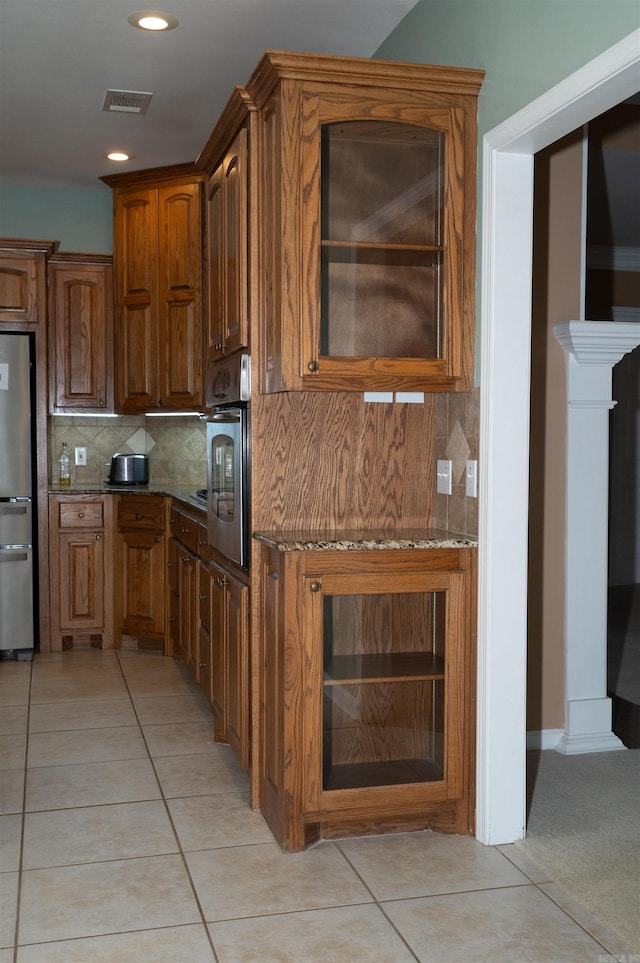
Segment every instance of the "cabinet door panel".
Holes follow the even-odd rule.
[[[164,638],[164,604],[165,566],[163,538],[140,532],[120,534],[119,570],[117,575],[120,585],[122,604],[122,627],[128,634],[151,638]]]
[[[155,190],[147,189],[116,196],[115,211],[115,288],[117,300],[135,298],[153,301],[157,296],[157,272],[155,255],[158,241]]]
[[[0,321],[25,322],[33,323],[38,321],[38,296],[41,291],[39,284],[39,270],[41,266],[36,258],[30,257],[12,256],[4,253],[0,259]]]
[[[207,335],[205,349],[207,364],[221,356],[224,339],[223,329],[224,303],[224,233],[225,229],[224,220],[223,180],[224,170],[222,163],[210,178],[207,191],[207,239],[208,261],[207,265],[208,303]]]
[[[158,377],[155,365],[157,334],[150,302],[145,301],[138,303],[124,304],[120,306],[116,323],[116,380],[117,406],[119,410],[129,412],[144,412],[156,406],[158,394],[157,385]]]
[[[228,741],[244,769],[249,769],[249,711],[248,602],[249,592],[248,587],[227,576],[227,624],[228,646]]]
[[[63,532],[59,533],[60,587],[60,630],[79,632],[103,628],[104,622],[104,543],[100,532],[81,532]]]
[[[111,269],[109,265],[88,267],[52,263],[50,267],[50,323],[52,330],[50,349],[51,409],[92,409],[98,411],[112,410],[113,404],[113,327]]]
[[[214,361],[248,345],[248,201],[248,131],[244,126],[238,133],[224,159],[209,180],[207,213],[208,253],[209,313],[206,353],[207,362]]]
[[[173,408],[196,406],[200,373],[199,357],[201,348],[199,338],[200,326],[193,301],[188,295],[186,298],[178,297],[166,305],[164,334],[160,339],[160,364],[161,404]]]
[[[158,268],[160,340],[158,358],[161,377],[160,403],[173,408],[197,408],[200,401],[202,354],[201,336],[202,324],[201,284],[202,270],[202,218],[200,184],[188,184],[177,187],[167,187],[158,189]]]
[[[225,624],[225,612],[226,596],[224,578],[220,570],[213,568],[211,576],[211,622],[210,635],[212,652],[211,656],[212,672],[212,710],[215,722],[216,739],[223,742],[228,741],[228,708],[227,704],[228,668],[228,655],[227,636]]]
[[[227,354],[247,344],[247,289],[248,283],[247,260],[247,230],[248,226],[247,183],[247,132],[244,127],[239,133],[225,161],[225,225],[226,277],[224,333],[225,350]]]

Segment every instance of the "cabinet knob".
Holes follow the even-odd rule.
[[[176,622],[177,620],[177,618],[175,617],[170,617],[169,620],[169,622]]]
[[[99,400],[99,406],[101,407],[105,406],[105,404],[104,400]]]
[[[312,372],[317,372],[319,369],[319,362],[315,360],[311,360],[308,364],[307,366],[309,371]]]
[[[143,517],[143,515],[141,514],[136,514],[135,517],[136,520],[141,520]]]
[[[207,599],[207,595],[205,594],[200,594],[199,597],[200,600],[202,601]]]
[[[199,662],[199,668],[204,669],[202,668],[207,668],[207,663],[201,662]]]
[[[79,518],[84,518],[84,512],[79,512],[78,515]]]
[[[321,583],[317,581],[313,581],[310,585],[310,590],[315,593],[320,591],[321,589]]]
[[[95,537],[96,537],[96,540],[101,540],[102,537],[101,534],[97,533]]]
[[[189,561],[189,557],[187,556],[183,556],[182,559],[183,563],[187,563]]]

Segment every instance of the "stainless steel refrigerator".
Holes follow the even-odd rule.
[[[33,500],[35,451],[33,440],[33,385],[32,342],[30,334],[0,333],[0,659],[31,660],[34,651],[37,598],[34,556],[34,504]]]

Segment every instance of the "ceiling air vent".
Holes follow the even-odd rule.
[[[149,92],[145,92],[118,90],[107,90],[102,109],[106,111],[124,112],[142,114],[146,113],[153,94]]]

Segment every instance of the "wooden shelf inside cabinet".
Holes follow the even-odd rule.
[[[443,250],[441,246],[386,244],[371,242],[357,242],[333,240],[323,240],[321,243],[323,259],[327,262],[338,263],[352,263],[403,266],[430,267],[440,267]]]
[[[440,656],[419,652],[401,652],[390,654],[354,655],[346,656],[334,656],[324,668],[324,686],[353,685],[411,681],[434,681],[446,678],[444,661]]]
[[[391,760],[393,761],[331,766],[324,774],[323,784],[326,791],[421,783],[440,781],[443,777],[442,768],[428,759]]]

